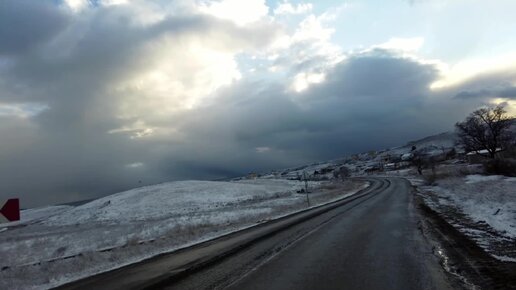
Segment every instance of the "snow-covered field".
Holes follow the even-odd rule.
[[[306,196],[296,192],[304,186],[300,181],[265,179],[257,179],[232,182],[190,181],[171,182],[139,188],[105,197],[80,206],[58,206],[22,211],[22,221],[0,230],[0,289],[35,289],[48,288],[73,280],[118,267],[196,243],[306,208]],[[310,195],[312,205],[326,203],[355,193],[366,186],[365,182],[349,181],[344,183],[335,184],[312,182],[308,185],[314,191]]]
[[[449,222],[476,242],[498,260],[516,262],[516,178],[496,175],[485,176],[481,175],[467,175],[461,176],[449,177],[437,180],[432,186],[426,185],[420,185],[421,195],[424,199],[425,203],[445,217]]]
[[[444,199],[441,203],[450,203],[458,207],[476,222],[485,222],[494,229],[505,235],[516,239],[516,178],[506,177],[497,175],[493,176],[469,175],[463,178],[450,178],[439,181],[437,186],[427,187],[440,198]]]

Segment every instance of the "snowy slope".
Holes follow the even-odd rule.
[[[241,202],[272,198],[279,193],[292,192],[303,185],[298,182],[285,180],[255,180],[251,181],[226,182],[206,181],[186,181],[172,182],[138,188],[101,198],[54,216],[43,223],[47,225],[67,225],[96,222],[116,223],[117,224],[141,220],[157,219],[194,212],[198,210],[207,211]]]
[[[476,175],[454,176],[437,180],[433,186],[419,186],[424,192],[422,196],[427,204],[442,215],[449,222],[473,240],[494,257],[501,260],[516,262],[516,253],[513,246],[516,241],[516,178],[496,175]]]
[[[46,219],[52,216],[62,213],[71,209],[73,209],[73,206],[61,205],[59,206],[50,206],[39,208],[30,209],[22,210],[21,213],[21,222],[31,222],[39,220]]]
[[[461,181],[454,179],[443,180],[439,182],[440,187],[435,187],[433,190],[446,197],[463,210],[463,212],[476,221],[486,223],[496,230],[503,233],[508,236],[516,239],[516,178],[496,175],[487,176],[477,175],[468,175]]]
[[[143,259],[247,227],[307,208],[306,196],[296,192],[305,185],[300,181],[265,179],[232,182],[192,181],[172,182],[138,188],[105,197],[77,207],[62,207],[33,210],[25,213],[37,218],[23,226],[10,228],[0,233],[0,277],[0,289],[21,289],[34,288],[38,289],[51,287],[69,281],[139,261]],[[365,186],[364,182],[351,181],[325,188],[323,184],[311,182],[311,204],[321,204],[355,193]]]

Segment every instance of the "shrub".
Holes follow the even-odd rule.
[[[341,166],[341,167],[333,171],[333,177],[336,179],[341,178],[339,179],[344,179],[345,177],[349,177],[350,175],[350,170],[345,166]]]
[[[446,179],[454,176],[454,175],[449,173],[443,172],[436,173],[432,172],[432,173],[424,175],[423,176],[424,181],[426,185],[430,185],[432,186],[437,185],[437,181],[440,180]]]
[[[455,148],[452,148],[451,150],[446,153],[446,159],[451,159],[455,158],[457,154]]]
[[[474,174],[484,174],[485,172],[483,165],[479,164],[470,165],[472,164],[464,166],[459,166],[456,170],[456,175],[463,176]]]
[[[439,177],[435,174],[433,173],[429,175],[424,175],[423,178],[426,185],[436,185],[436,182],[438,178]]]
[[[503,160],[499,159],[493,159],[483,163],[484,169],[486,173],[491,174],[510,176],[516,176],[516,162],[515,160],[507,159]]]

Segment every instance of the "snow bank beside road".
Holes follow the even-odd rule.
[[[499,260],[516,262],[516,178],[494,175],[489,176],[479,175],[469,175],[462,177],[458,176],[441,179],[436,181],[434,186],[419,186],[422,191],[421,195],[430,207],[445,217],[448,221],[462,232],[477,242],[477,244]]]
[[[478,222],[485,222],[494,229],[512,238],[516,238],[516,178],[510,178],[502,176],[490,176],[470,175],[463,178],[455,178],[445,179],[438,182],[438,186],[431,188],[436,194],[454,204],[475,221]]]
[[[465,177],[465,182],[469,184],[482,182],[491,181],[499,181],[516,182],[516,178],[514,177],[508,177],[500,175],[480,175],[477,174],[473,175],[469,175]]]

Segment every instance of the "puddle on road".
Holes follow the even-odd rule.
[[[462,282],[467,289],[474,290],[480,290],[481,288],[469,282],[469,280],[465,277],[459,273],[458,268],[453,265],[450,261],[450,259],[446,254],[445,250],[440,246],[438,245],[434,245],[434,249],[433,251],[434,253],[438,258],[441,265],[445,271],[456,278]]]

